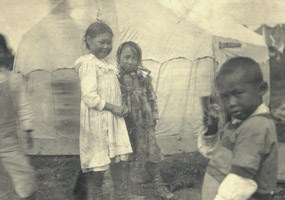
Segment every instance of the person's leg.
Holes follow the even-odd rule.
[[[87,188],[87,200],[102,200],[103,198],[103,190],[102,190],[104,175],[105,171],[100,171],[98,172],[89,172],[84,174],[85,178],[86,178]]]
[[[24,152],[20,146],[17,142],[13,143],[8,140],[7,138],[7,141],[11,143],[7,146],[8,142],[3,148],[3,144],[2,146],[0,154],[2,164],[4,168],[8,173],[11,178],[14,185],[15,190],[20,199],[33,200],[35,199],[35,194],[37,189],[35,181],[36,180],[34,170],[30,164],[28,159],[24,153],[22,152]]]
[[[133,188],[131,176],[131,164],[129,162],[125,162],[124,164],[123,162],[124,168],[124,173],[125,175],[127,188],[130,193],[133,193]]]
[[[112,163],[110,166],[110,171],[113,182],[114,188],[114,200],[138,200],[145,199],[141,196],[134,195],[129,192],[127,176],[127,168],[124,166],[126,163],[122,161],[117,163]]]
[[[25,198],[21,198],[21,200],[36,200],[36,194],[33,194],[32,196]]]
[[[207,173],[206,172],[203,180],[202,189],[202,200],[213,200],[215,197],[218,191],[220,184],[217,180]]]
[[[157,163],[149,162],[148,161],[145,165],[146,170],[152,178],[153,180],[155,192],[155,195],[163,199],[173,199],[174,195],[174,194],[167,190],[167,189],[164,185],[162,179],[160,175],[159,168]]]
[[[78,173],[75,185],[73,192],[73,193],[75,200],[86,200],[87,198],[87,183],[86,174],[84,173],[80,170]]]

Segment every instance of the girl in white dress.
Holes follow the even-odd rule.
[[[90,54],[82,56],[75,61],[75,68],[78,72],[81,86],[81,103],[80,126],[80,154],[81,168],[87,184],[87,200],[102,199],[103,194],[102,189],[104,173],[109,167],[114,185],[114,199],[130,199],[130,196],[125,188],[123,173],[123,161],[127,161],[128,154],[132,153],[132,150],[123,116],[124,110],[121,104],[121,99],[120,86],[116,76],[118,72],[117,67],[108,63],[104,60],[110,53],[112,49],[112,42],[113,32],[109,26],[102,22],[94,22],[87,28],[85,36],[85,42]]]

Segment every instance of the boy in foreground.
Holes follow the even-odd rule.
[[[222,66],[219,72],[216,80],[221,99],[226,112],[229,117],[229,121],[222,130],[210,132],[210,130],[216,130],[217,124],[208,124],[208,130],[200,136],[199,151],[210,159],[203,182],[202,193],[202,200],[257,200],[270,199],[276,187],[277,177],[277,137],[274,123],[271,117],[268,107],[262,103],[262,97],[267,91],[268,87],[267,83],[263,81],[262,73],[259,66],[254,60],[244,57],[237,57],[228,60]],[[209,120],[213,123],[217,123],[217,120]]]

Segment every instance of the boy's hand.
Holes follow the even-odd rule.
[[[210,135],[215,135],[218,131],[218,119],[216,118],[211,120],[211,124],[208,124],[207,128],[207,132],[204,134],[205,136]]]
[[[208,116],[209,114],[209,119],[210,125],[213,121],[216,122],[217,122],[219,118],[219,105],[217,104],[210,104],[209,107],[209,111]]]
[[[24,133],[23,139],[26,141],[26,144],[25,144],[27,148],[28,149],[32,149],[34,145],[32,136],[31,135],[32,130],[26,130]]]
[[[218,130],[219,116],[219,105],[214,103],[209,105],[208,112],[206,117],[204,117],[204,122],[206,127],[207,125],[207,133],[206,131],[205,135],[212,135],[216,134]]]

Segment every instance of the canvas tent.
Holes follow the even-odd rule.
[[[75,59],[85,52],[83,40],[84,31],[89,24],[99,18],[105,21],[112,27],[115,34],[114,39],[114,51],[123,41],[132,40],[141,45],[143,53],[143,64],[152,71],[153,79],[158,98],[160,120],[157,126],[157,137],[164,153],[169,154],[186,151],[196,151],[196,141],[198,129],[201,125],[201,109],[198,97],[211,94],[213,90],[213,82],[217,66],[227,58],[237,55],[249,56],[262,63],[265,76],[268,79],[267,66],[267,49],[261,37],[241,26],[229,25],[228,29],[234,28],[239,34],[232,35],[213,33],[205,27],[200,27],[186,17],[182,17],[160,2],[149,0],[124,0],[116,1],[112,0],[96,1],[87,0],[82,2],[65,0],[61,2],[56,8],[24,34],[18,48],[14,68],[25,76],[29,93],[32,98],[32,103],[36,112],[35,148],[29,152],[33,154],[49,155],[58,154],[78,154],[79,110],[80,93],[77,73],[72,69]],[[238,44],[237,48],[229,48],[228,44]],[[115,60],[113,50],[110,60]],[[251,41],[245,39],[247,34]],[[210,28],[215,28],[213,23]]]
[[[206,1],[198,1],[195,6],[191,8],[191,12],[188,13],[189,7],[183,3],[186,1],[178,0],[181,4],[177,4],[176,0],[175,5],[171,5],[170,8],[174,10],[178,13],[185,16],[191,21],[200,23],[207,31],[214,23],[202,21],[210,17],[204,17],[200,20],[194,15],[198,13],[201,15],[207,16],[211,15],[210,19],[215,21],[218,20],[226,25],[228,21],[232,21],[234,20],[240,24],[244,24],[254,30],[263,37],[263,39],[269,48],[270,64],[270,71],[268,66],[264,68],[270,76],[266,77],[268,82],[270,77],[270,107],[273,113],[278,120],[276,124],[279,144],[278,145],[279,149],[278,164],[278,182],[285,182],[285,159],[284,154],[285,150],[284,135],[285,120],[284,115],[284,76],[285,72],[284,67],[285,55],[284,51],[285,41],[284,36],[285,38],[285,2],[277,0],[244,0],[246,1],[236,0],[229,1],[225,0],[217,1],[212,0]],[[165,0],[161,2],[167,6],[175,1],[167,0]],[[250,52],[259,54],[261,52],[252,49]],[[246,34],[244,36],[250,41],[250,37]],[[220,17],[226,14],[226,18]],[[269,94],[267,97],[267,103],[269,99]],[[228,33],[234,30],[234,29],[228,31]],[[177,5],[185,5],[182,7]],[[225,30],[221,28],[217,30]]]

